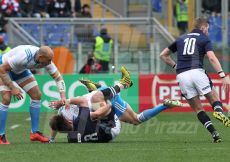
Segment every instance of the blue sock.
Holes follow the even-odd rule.
[[[40,110],[40,100],[32,100],[30,106],[30,113],[31,119],[32,133],[34,133],[39,130],[39,126]]]
[[[0,105],[0,135],[6,134],[5,133],[5,129],[8,113],[8,106],[1,104]]]
[[[164,105],[159,105],[155,107],[150,109],[144,110],[142,113],[138,114],[138,116],[137,117],[140,122],[144,122],[150,119],[158,114],[164,110],[168,108]]]

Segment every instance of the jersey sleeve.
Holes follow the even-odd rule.
[[[50,64],[45,67],[46,71],[50,74],[54,74],[58,69],[57,68],[53,62],[50,63],[52,64]]]
[[[172,43],[172,44],[168,46],[169,50],[174,53],[175,52],[177,51],[177,46],[176,41]]]
[[[205,52],[207,53],[209,51],[213,51],[213,49],[212,45],[211,40],[207,38],[207,40],[205,42]]]

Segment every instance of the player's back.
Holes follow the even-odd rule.
[[[27,45],[21,45],[12,49],[8,52],[2,56],[2,61],[3,63],[7,61],[11,67],[13,72],[18,74],[19,73],[23,72],[26,69],[34,66],[35,65],[34,58],[36,52],[39,48],[35,46]]]
[[[28,52],[29,54],[30,52],[32,57],[35,53],[35,50],[36,52],[39,48],[35,46],[29,45],[20,45],[16,47],[11,49],[11,50],[3,55],[4,60],[5,58],[14,57],[12,56],[16,55],[23,56],[21,55],[27,52],[27,51],[25,51],[27,48]]]
[[[177,52],[177,74],[188,70],[200,68],[203,68],[203,61],[204,57],[207,52],[208,51],[212,51],[212,48],[211,43],[209,39],[202,31],[198,29],[194,29],[191,33],[185,34],[179,37],[174,43],[169,46],[169,49],[173,52]]]

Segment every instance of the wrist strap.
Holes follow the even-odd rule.
[[[223,71],[219,71],[218,74],[220,78],[225,78],[225,73]]]
[[[177,64],[176,63],[171,67],[174,69],[176,69]]]

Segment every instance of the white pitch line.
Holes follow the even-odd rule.
[[[12,126],[11,125],[10,129],[14,129],[20,126],[19,124],[16,124]]]
[[[32,119],[29,117],[24,120],[29,121]]]

